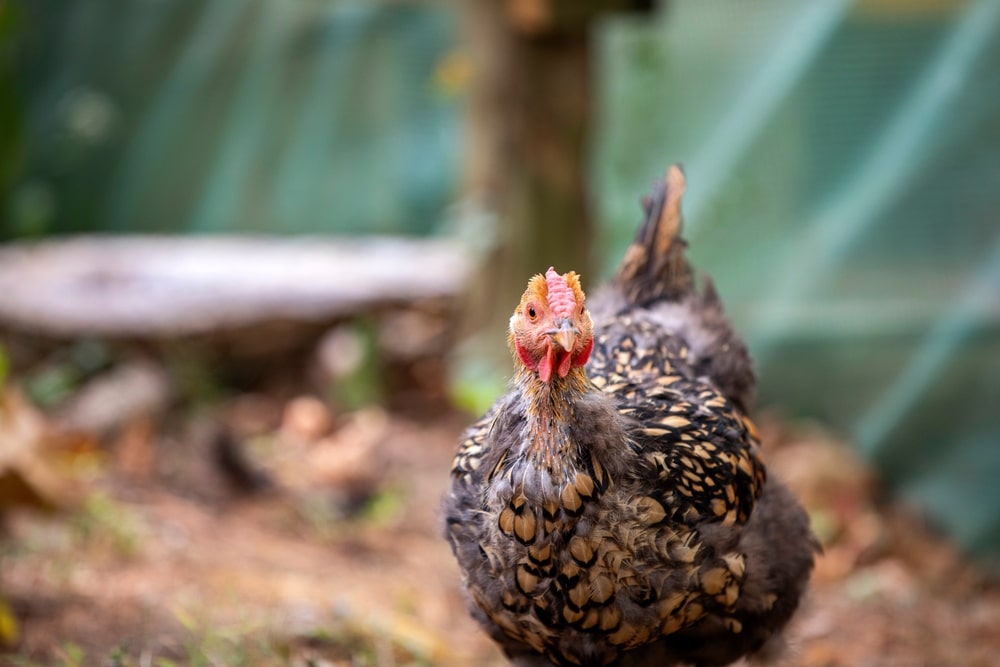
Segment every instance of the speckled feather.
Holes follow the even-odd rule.
[[[753,383],[746,349],[729,328],[713,289],[695,293],[677,233],[682,175],[672,170],[650,205],[649,217],[615,281],[594,303],[594,348],[586,367],[543,384],[531,370],[519,366],[508,393],[465,433],[452,468],[452,490],[445,501],[446,531],[460,565],[473,613],[514,662],[526,665],[668,665],[683,661],[720,666],[767,646],[795,610],[812,566],[814,543],[803,511],[783,486],[766,477],[755,429],[743,412]]]

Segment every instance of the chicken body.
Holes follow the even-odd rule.
[[[451,492],[445,501],[446,532],[461,568],[473,613],[514,662],[523,665],[724,665],[769,646],[792,615],[807,584],[815,547],[804,512],[784,486],[766,475],[753,425],[744,415],[754,380],[746,348],[730,329],[713,289],[695,292],[678,235],[683,176],[674,168],[649,205],[649,216],[612,285],[594,301],[593,329],[574,275],[567,276],[576,300],[560,308],[559,327],[546,333],[571,341],[546,354],[532,355],[521,312],[532,315],[547,289],[535,278],[511,322],[516,371],[509,392],[466,432],[453,467]],[[548,291],[560,283],[550,269]]]

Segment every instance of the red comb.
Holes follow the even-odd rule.
[[[555,316],[566,318],[573,316],[577,305],[574,293],[564,277],[556,272],[551,266],[546,273],[545,277],[547,285],[547,298],[550,309]]]

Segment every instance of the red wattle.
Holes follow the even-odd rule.
[[[519,342],[515,341],[515,349],[519,358],[526,367],[530,370],[537,370],[538,362],[532,358],[528,351]]]
[[[560,351],[560,359],[558,367],[558,373],[560,377],[566,377],[571,367],[572,357],[567,351]]]
[[[581,351],[575,354],[571,354],[561,350],[557,353],[551,345],[546,345],[546,352],[540,359],[535,360],[526,348],[519,343],[515,341],[515,351],[527,369],[537,371],[543,382],[550,382],[554,373],[561,377],[566,377],[572,367],[579,367],[585,365],[591,353],[593,346],[593,339],[590,339]]]
[[[587,362],[592,351],[594,343],[593,338],[590,338],[582,350],[573,356],[572,361],[572,365],[576,367],[584,366]]]
[[[546,383],[550,382],[555,364],[555,356],[551,346],[547,346],[547,353],[538,361],[537,369],[541,380]]]

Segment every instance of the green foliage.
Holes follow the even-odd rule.
[[[510,371],[509,361],[502,368],[483,355],[463,354],[459,363],[452,364],[449,388],[451,400],[454,405],[472,415],[482,415],[505,391],[506,378]]]
[[[361,519],[370,524],[378,526],[390,524],[396,520],[405,506],[405,494],[402,489],[392,488],[388,488],[377,491],[367,502],[361,512]]]
[[[9,370],[9,361],[5,346],[0,342],[0,389],[4,386]]]
[[[287,651],[272,641],[265,628],[253,624],[224,628],[215,628],[202,626],[188,615],[177,614],[177,618],[182,623],[189,634],[184,643],[184,658],[181,664],[191,667],[212,667],[216,665],[248,666],[257,665],[288,665]],[[166,665],[173,661],[167,660]]]
[[[103,342],[88,338],[81,338],[56,353],[45,363],[32,370],[24,379],[25,390],[34,403],[42,407],[49,407],[57,405],[74,393],[90,376],[108,367],[112,361],[110,350]]]
[[[0,2],[0,239],[3,235],[3,227],[2,221],[10,216],[10,189],[19,175],[23,164],[23,149],[22,102],[19,97],[16,76],[18,64],[17,59],[19,47],[17,35],[21,22],[21,13],[19,5],[13,1]]]
[[[25,386],[28,395],[33,402],[42,407],[54,406],[63,401],[73,393],[80,383],[80,376],[76,369],[67,364],[59,364],[45,367],[26,378]]]
[[[276,636],[265,624],[249,621],[223,627],[214,626],[186,610],[174,609],[174,615],[186,633],[179,658],[153,657],[153,664],[159,667],[214,667],[218,665],[233,667],[282,667],[305,664],[350,664],[356,667],[378,667],[387,663],[403,667],[429,667],[428,662],[387,638],[379,635],[374,631],[353,627],[348,623],[319,628],[296,637]]]
[[[378,324],[369,318],[361,318],[342,326],[335,334],[336,355],[339,363],[329,389],[332,402],[345,412],[354,412],[366,406],[380,403],[385,391],[381,379],[382,375],[378,350]]]
[[[167,346],[165,364],[180,398],[196,408],[217,405],[227,391],[223,381],[213,363],[195,347],[181,343]]]
[[[123,557],[133,557],[139,554],[142,547],[145,526],[138,514],[102,492],[93,492],[87,498],[82,509],[73,517],[72,524],[76,539],[85,544],[93,545],[100,544],[112,549]]]
[[[65,656],[62,663],[63,667],[82,667],[86,664],[85,659],[85,653],[82,648],[71,642],[66,642],[62,648],[62,652]]]

